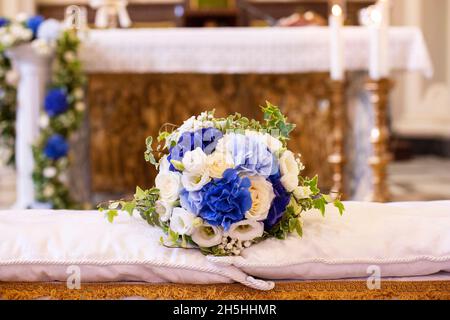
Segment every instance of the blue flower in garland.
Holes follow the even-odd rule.
[[[184,132],[179,139],[176,145],[169,150],[168,161],[174,160],[181,161],[183,157],[186,152],[191,151],[199,147],[207,154],[210,154],[214,151],[219,139],[223,137],[223,133],[219,130],[210,126],[210,128],[205,128],[192,132]],[[176,171],[176,170],[171,163],[169,170]]]
[[[26,27],[32,30],[33,34],[33,38],[36,38],[38,30],[40,26],[44,21],[45,20],[43,16],[38,15],[30,18],[26,21]]]
[[[67,155],[69,150],[69,146],[63,136],[56,134],[54,135],[53,135],[48,139],[43,151],[46,157],[52,160],[57,160]]]
[[[49,90],[45,99],[44,106],[45,110],[50,117],[54,117],[67,111],[69,107],[69,104],[67,94],[65,90],[60,88],[55,88],[50,90]]]
[[[237,171],[233,169],[227,169],[224,173],[222,179],[215,179],[206,185],[202,190],[203,194],[202,205],[199,215],[202,218],[212,226],[221,226],[227,231],[231,224],[245,219],[245,213],[252,207],[252,201],[249,189],[251,184],[249,178],[240,178]]]
[[[272,205],[269,211],[267,219],[264,222],[264,227],[267,232],[274,227],[281,219],[283,216],[290,201],[291,196],[286,190],[283,186],[280,180],[281,178],[280,171],[275,174],[270,176],[268,180],[272,183],[273,190],[275,194],[275,197],[272,203]]]
[[[9,19],[8,19],[4,17],[0,17],[0,27],[2,27],[6,26],[10,23]]]

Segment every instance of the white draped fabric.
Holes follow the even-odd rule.
[[[88,72],[121,72],[142,73],[151,72],[174,73],[186,72],[205,73],[292,73],[329,72],[329,29],[325,27],[299,27],[296,28],[204,28],[148,29],[114,30],[92,30],[82,49],[82,56]],[[420,29],[412,27],[392,27],[389,32],[390,48],[390,59],[393,70],[419,71],[428,76],[432,74],[432,64]],[[362,71],[368,69],[369,49],[369,30],[364,27],[345,27],[343,33],[345,44],[345,68],[350,71]]]

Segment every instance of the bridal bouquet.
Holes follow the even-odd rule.
[[[271,237],[282,239],[295,232],[302,237],[301,214],[313,208],[319,209],[324,215],[326,203],[333,202],[342,215],[344,208],[340,200],[320,193],[317,176],[311,179],[300,176],[303,167],[300,157],[286,148],[290,133],[296,125],[288,123],[286,118],[277,107],[268,103],[263,109],[264,122],[249,119],[237,114],[222,118],[214,118],[214,112],[205,112],[196,117],[191,117],[175,130],[161,132],[157,140],[159,144],[156,152],[166,152],[157,163],[151,137],[147,139],[146,160],[155,165],[159,171],[155,181],[155,188],[144,190],[138,187],[133,201],[112,201],[104,208],[111,223],[120,210],[140,214],[150,225],[161,227],[168,236],[161,239],[161,243],[169,247],[199,248],[203,253],[219,256],[240,254],[243,249]]]

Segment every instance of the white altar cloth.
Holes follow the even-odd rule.
[[[367,278],[376,270],[382,278],[425,276],[441,272],[450,273],[450,201],[435,202],[383,203],[345,202],[346,210],[342,217],[331,204],[324,219],[317,210],[303,214],[304,224],[304,237],[292,235],[285,240],[269,239],[244,250],[240,257],[205,257],[197,250],[166,248],[158,241],[163,232],[137,217],[130,217],[123,211],[112,225],[101,213],[93,211],[56,211],[52,210],[12,211],[0,211],[0,281],[19,282],[66,281],[71,270],[78,269],[81,282],[107,282],[130,281],[157,283],[165,282],[206,284],[238,282],[256,289],[267,290],[273,288],[273,280],[285,280]]]
[[[88,72],[129,73],[189,73],[292,73],[329,72],[329,27],[314,27],[274,28],[190,28],[156,29],[102,30],[92,30],[81,51],[82,59]],[[389,32],[391,65],[394,70],[418,71],[430,77],[433,71],[429,54],[420,29],[413,27],[391,27]],[[365,27],[345,27],[343,33],[345,44],[345,68],[350,71],[361,71],[368,70],[369,48],[369,30]]]

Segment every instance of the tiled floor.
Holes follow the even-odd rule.
[[[450,159],[443,159],[431,157],[420,158],[410,161],[391,163],[389,170],[390,191],[393,201],[416,201],[439,200],[450,200]],[[15,174],[13,170],[4,167],[0,167],[0,209],[8,208],[15,202]]]

